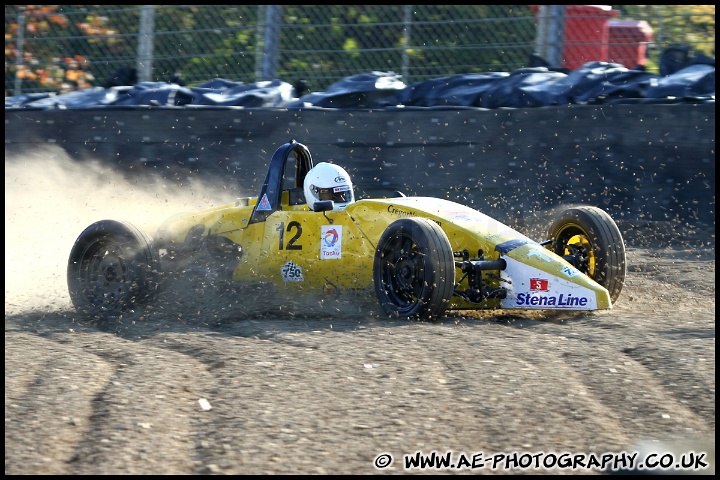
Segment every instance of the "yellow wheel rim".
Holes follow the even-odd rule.
[[[587,272],[585,272],[588,276],[593,277],[595,273],[596,261],[594,251],[590,242],[584,235],[573,235],[568,241],[565,247],[564,255],[569,255],[573,253],[570,247],[575,247],[575,249],[580,249],[587,259]]]

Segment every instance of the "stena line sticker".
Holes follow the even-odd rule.
[[[321,260],[330,259],[340,259],[342,252],[342,226],[322,226],[320,248],[320,256]]]
[[[581,295],[574,295],[571,293],[563,293],[551,295],[536,295],[532,293],[518,293],[516,303],[517,306],[536,307],[540,308],[544,307],[553,308],[588,308],[590,301],[588,297]]]

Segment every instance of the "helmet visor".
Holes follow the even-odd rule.
[[[342,186],[326,188],[317,188],[318,197],[321,201],[324,200],[332,200],[337,203],[346,203],[350,201],[351,197],[351,187],[347,185]]]

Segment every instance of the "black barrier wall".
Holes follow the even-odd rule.
[[[503,220],[520,219],[562,204],[585,203],[602,207],[620,221],[699,221],[715,227],[715,104],[625,104],[596,106],[582,105],[520,109],[424,109],[402,108],[384,111],[252,109],[233,107],[112,107],[49,111],[5,111],[6,154],[23,154],[42,144],[57,144],[79,163],[90,159],[111,162],[129,175],[160,173],[181,182],[189,176],[218,176],[217,181],[237,190],[237,196],[257,194],[268,162],[277,147],[294,139],[308,146],[315,162],[328,161],[340,164],[353,175],[357,198],[391,195],[393,191],[445,198],[462,203]]]

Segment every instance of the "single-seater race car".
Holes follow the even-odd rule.
[[[176,215],[162,222],[152,236],[126,221],[100,220],[87,227],[76,240],[69,255],[67,278],[70,297],[76,310],[96,316],[111,317],[141,308],[163,290],[163,276],[177,265],[201,254],[208,256],[215,270],[232,284],[264,284],[294,295],[331,295],[338,292],[365,292],[376,297],[382,312],[392,317],[423,319],[438,318],[450,310],[507,309],[592,310],[610,309],[621,293],[626,273],[625,245],[617,225],[605,211],[591,205],[566,208],[549,227],[547,238],[539,242],[476,210],[448,200],[397,193],[387,198],[354,199],[352,183],[341,174],[331,180],[341,186],[319,185],[309,148],[294,140],[281,146],[274,154],[257,197],[245,197],[228,204],[193,213]]]

